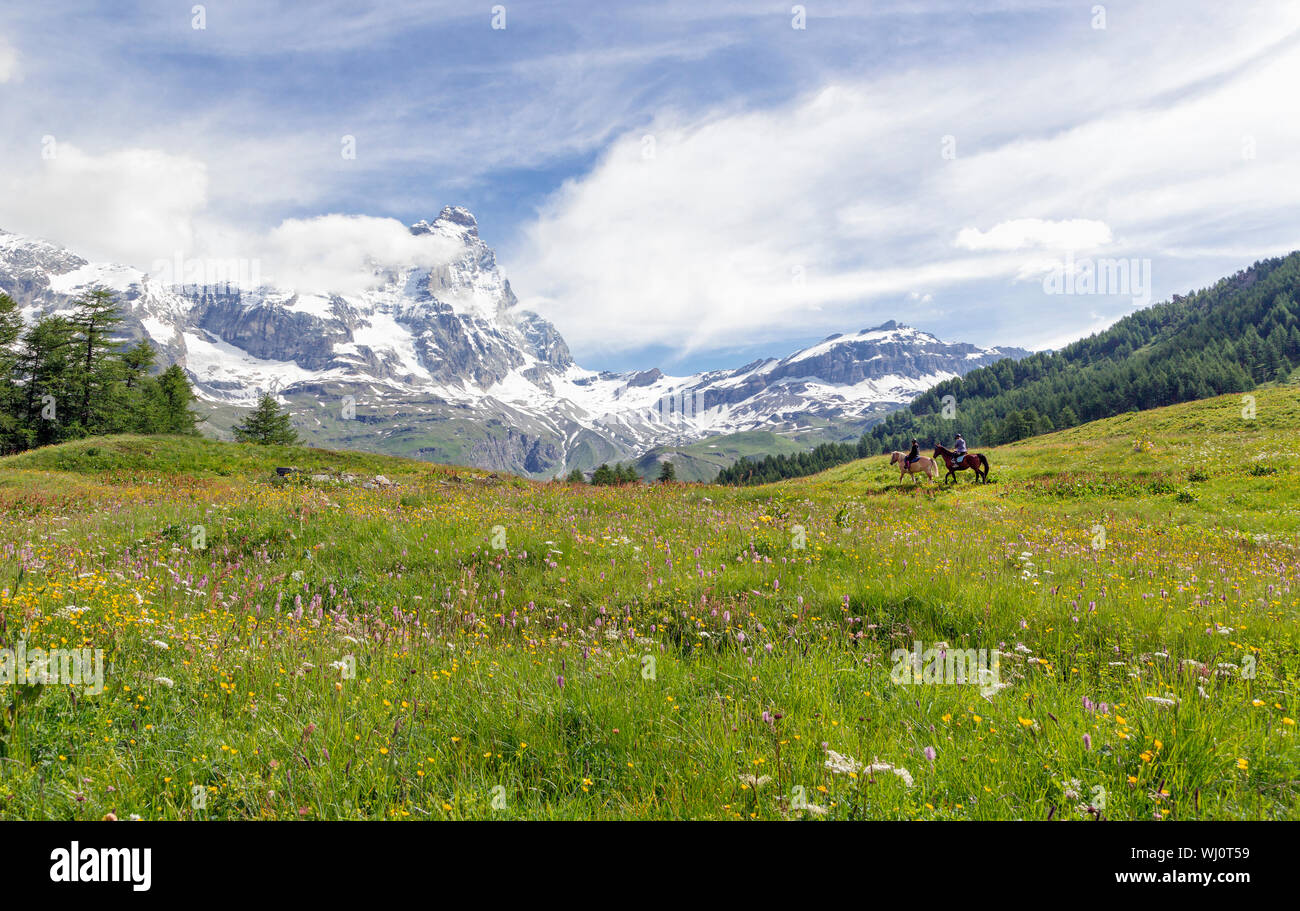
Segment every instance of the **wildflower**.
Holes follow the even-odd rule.
[[[887,771],[893,773],[902,780],[907,787],[912,787],[915,782],[910,772],[904,768],[885,763],[878,760],[874,760],[871,764],[865,767],[865,771],[869,774]]]
[[[827,750],[828,758],[823,766],[835,774],[852,774],[858,772],[862,767],[861,763],[849,756],[842,755],[833,750]]]

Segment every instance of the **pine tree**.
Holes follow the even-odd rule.
[[[573,484],[582,484],[586,482],[582,471],[578,468],[574,468],[568,475],[566,479],[567,482]]]
[[[109,381],[99,392],[91,408],[95,432],[108,434],[129,432],[142,433],[156,432],[158,420],[156,381],[150,375],[155,363],[155,352],[148,340],[140,340],[129,348],[110,352],[103,360],[103,377]]]
[[[72,403],[74,391],[71,380],[75,328],[67,318],[59,316],[41,318],[23,333],[18,352],[16,372],[24,387],[21,400],[23,448],[59,442],[71,435],[68,429],[67,412]]]
[[[23,448],[24,433],[19,408],[23,394],[17,382],[18,357],[14,347],[22,332],[23,321],[16,303],[6,294],[0,292],[0,452],[14,452]]]
[[[114,347],[110,335],[121,322],[114,293],[104,287],[92,287],[79,301],[70,322],[76,329],[75,343],[77,354],[75,374],[80,396],[78,418],[82,432],[91,433],[97,424],[91,402],[96,394],[106,392],[117,377],[117,363],[107,357]]]
[[[190,405],[196,398],[188,378],[178,365],[172,363],[157,379],[156,385],[159,401],[156,432],[171,434],[197,435],[197,415],[190,409]],[[289,426],[285,414],[287,431],[293,438],[286,441],[292,443],[297,441],[297,435]]]
[[[14,361],[13,347],[21,335],[23,321],[16,302],[7,294],[0,292],[0,367],[6,379],[12,376]]]
[[[593,473],[591,484],[596,486],[609,485],[615,483],[615,474],[608,464],[602,463]]]
[[[237,441],[255,443],[263,445],[294,445],[299,441],[296,431],[292,428],[290,414],[286,411],[281,411],[275,399],[269,394],[263,394],[258,404],[243,423],[233,428]]]
[[[666,460],[661,463],[658,479],[659,483],[669,483],[676,480],[675,468],[674,463],[670,460]]]

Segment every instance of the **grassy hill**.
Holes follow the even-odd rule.
[[[1272,528],[1296,534],[1300,503],[1278,502],[1278,493],[1296,488],[1300,458],[1296,452],[1296,428],[1300,427],[1300,386],[1269,384],[1247,394],[1224,396],[1142,412],[1133,412],[999,447],[978,449],[991,459],[991,484],[964,492],[961,499],[981,503],[1018,502],[1053,511],[1083,504],[1144,514],[1154,524],[1175,514],[1178,522],[1245,531]],[[837,467],[813,478],[782,482],[789,485],[864,485],[864,493],[889,494],[898,475],[882,476],[888,457],[882,456]],[[1247,402],[1254,403],[1254,418],[1242,418]]]
[[[476,476],[487,473],[474,469],[451,468],[403,458],[349,450],[331,450],[299,446],[264,446],[223,442],[201,437],[123,435],[114,437],[85,439],[32,450],[0,459],[0,470],[62,471],[83,474],[122,473],[184,474],[190,476],[262,476],[278,466],[294,467],[308,473],[321,472],[417,475],[456,473]]]
[[[690,484],[609,489],[538,483],[378,456],[161,438],[92,439],[0,460],[0,645],[104,649],[104,688],[0,685],[0,818],[286,818],[1149,819],[1300,817],[1300,758],[1294,723],[1300,676],[1300,478],[1294,453],[1300,388],[1258,388],[1250,420],[1237,394],[1119,417],[989,450],[992,484],[911,485],[878,456],[779,484],[739,489]],[[981,685],[950,680],[945,657],[969,649],[1000,657]],[[931,651],[919,676],[905,655],[915,642]],[[308,469],[299,483],[274,478],[280,464]],[[367,489],[362,481],[382,472],[398,486]]]

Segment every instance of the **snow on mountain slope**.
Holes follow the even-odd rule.
[[[435,219],[410,226],[412,236],[430,235],[454,252],[438,265],[372,264],[360,293],[334,294],[224,282],[184,284],[117,264],[91,263],[46,241],[0,232],[0,288],[18,300],[27,318],[69,309],[83,291],[98,284],[118,292],[127,335],[149,338],[159,349],[162,363],[178,362],[187,370],[219,433],[264,391],[275,392],[291,409],[307,438],[331,445],[350,445],[546,476],[712,435],[756,429],[801,430],[831,424],[856,430],[938,382],[1023,351],[946,343],[927,333],[894,323],[830,338],[787,357],[689,376],[668,376],[656,369],[618,374],[588,371],[576,364],[557,329],[537,314],[521,310],[489,247],[479,237],[474,216],[463,208],[447,207]]]

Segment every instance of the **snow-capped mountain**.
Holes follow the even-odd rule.
[[[593,372],[576,365],[557,328],[536,314],[522,310],[468,210],[448,206],[433,221],[419,221],[409,231],[452,252],[433,265],[371,265],[360,292],[322,294],[285,290],[230,273],[232,281],[188,282],[172,268],[146,272],[116,264],[93,263],[46,241],[0,232],[0,288],[18,301],[27,318],[67,309],[84,290],[100,284],[118,292],[128,335],[152,339],[164,363],[177,362],[187,370],[217,432],[222,434],[263,391],[273,391],[288,405],[301,432],[314,443],[362,448],[544,476],[637,456],[658,446],[687,444],[710,436],[757,429],[813,435],[807,441],[854,436],[872,421],[944,379],[1027,351],[946,343],[927,333],[891,322],[850,335],[836,335],[785,358],[758,360],[741,368],[674,377],[655,369],[626,373]]]

